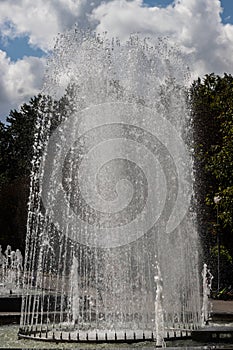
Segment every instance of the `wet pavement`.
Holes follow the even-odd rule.
[[[233,322],[233,301],[215,300],[210,300],[212,303],[212,320],[216,321],[220,321],[225,322],[223,321]]]
[[[211,299],[211,301],[213,304],[213,312],[223,312],[232,313],[233,315],[233,299],[232,301],[216,300]]]

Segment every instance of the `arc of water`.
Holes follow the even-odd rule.
[[[157,273],[154,277],[155,282],[157,286],[156,290],[155,309],[155,325],[156,343],[156,347],[160,347],[164,345],[164,333],[165,329],[164,320],[163,299],[163,282],[160,268],[158,262],[156,262],[156,266]]]
[[[202,326],[204,326],[209,323],[208,322],[211,312],[211,304],[209,300],[210,292],[211,292],[213,275],[211,274],[209,268],[208,270],[207,264],[204,264],[202,273],[203,285],[203,301],[202,305],[201,316]]]

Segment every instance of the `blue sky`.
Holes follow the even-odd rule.
[[[25,0],[0,0],[0,119],[4,120],[10,110],[19,106],[41,91],[47,54],[53,49],[57,34],[69,29],[76,23],[82,28],[89,27],[101,33],[106,31],[124,41],[133,32],[139,32],[147,36],[156,35],[169,37],[172,41],[179,45],[185,54],[192,55],[193,64],[191,68],[194,78],[213,72],[218,74],[233,73],[233,0],[204,0],[145,0],[143,3],[139,0],[58,0],[54,1],[50,0],[31,1]],[[177,6],[168,6],[172,4]]]
[[[233,0],[219,0],[221,1],[221,5],[223,9],[223,12],[221,16],[224,23],[233,23]],[[173,3],[173,0],[144,0],[144,3],[148,5],[149,6],[158,6],[165,7]]]
[[[7,39],[1,38],[0,47],[0,49],[6,52],[7,54],[11,59],[11,60],[16,61],[19,59],[23,58],[25,56],[31,56],[42,57],[45,53],[44,51],[38,48],[34,47],[33,47],[28,43],[29,39],[28,36],[23,36],[21,37],[17,37],[13,39]]]
[[[231,0],[221,0],[221,2],[224,12],[223,10],[222,18],[224,23],[233,23],[233,1]]]
[[[221,6],[222,6],[224,10],[221,17],[224,23],[233,23],[233,0],[221,0]],[[173,3],[173,0],[145,0],[144,3],[150,6],[158,6],[165,7]]]

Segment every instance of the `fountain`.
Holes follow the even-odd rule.
[[[207,324],[211,316],[212,310],[212,306],[209,300],[212,288],[212,282],[213,276],[208,268],[206,264],[204,264],[203,271],[202,270],[203,289],[203,294],[202,313],[202,324],[203,326]]]
[[[23,258],[21,253],[19,249],[15,251],[12,250],[10,245],[8,245],[4,253],[2,252],[2,248],[0,244],[0,295],[15,294],[21,294],[22,290],[22,284],[23,262]]]
[[[55,117],[51,112],[51,105],[43,105],[43,112],[38,117],[34,148],[28,218],[24,276],[24,292],[19,337],[50,341],[91,342],[130,342],[152,340],[159,346],[168,338],[190,336],[190,332],[201,325],[201,310],[198,259],[198,244],[194,213],[191,207],[192,189],[192,160],[187,146],[190,142],[187,137],[190,121],[185,85],[189,76],[185,59],[177,48],[171,46],[165,38],[142,38],[138,35],[132,35],[127,42],[122,43],[117,39],[109,39],[107,33],[102,36],[73,29],[59,37],[53,54],[49,61],[43,93],[58,99],[65,95],[63,107],[56,116],[57,127],[51,132]]]

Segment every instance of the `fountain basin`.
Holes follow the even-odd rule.
[[[192,331],[192,339],[196,341],[209,342],[215,342],[219,343],[220,342],[229,343],[233,343],[233,327],[225,326],[212,326],[214,327],[209,327],[196,330]]]
[[[22,297],[17,295],[18,296],[12,295],[8,295],[10,296],[1,296],[0,299],[0,313],[18,312],[20,313],[21,311]]]
[[[144,331],[140,330],[130,331],[116,331],[102,330],[86,332],[84,331],[73,331],[68,332],[39,330],[40,331],[32,330],[26,330],[20,329],[18,334],[19,338],[39,340],[40,341],[57,342],[55,343],[62,342],[85,343],[127,343],[129,344],[141,342],[152,342],[156,341],[154,332]],[[191,330],[179,329],[175,329],[171,330],[167,330],[166,334],[164,334],[164,341],[176,340],[191,339]]]
[[[0,326],[0,343],[2,348],[21,349],[26,349],[30,348],[39,349],[74,349],[75,344],[71,342],[71,343],[68,342],[64,343],[44,341],[35,341],[32,339],[18,339],[17,335],[18,329],[18,325],[11,325],[7,326]],[[197,342],[190,339],[182,340],[177,339],[166,342],[167,349],[171,350],[188,349],[199,350],[203,350],[208,348],[208,350],[215,349],[213,350],[222,349],[232,349],[232,344],[225,344],[223,343],[219,344],[215,343]],[[145,342],[144,342],[135,344],[135,343],[128,344],[126,343],[115,344],[103,343],[99,344],[95,343],[82,343],[82,349],[92,349],[99,350],[97,349],[131,350],[136,348],[139,349],[146,349],[150,350],[155,349],[155,344],[151,342]]]

